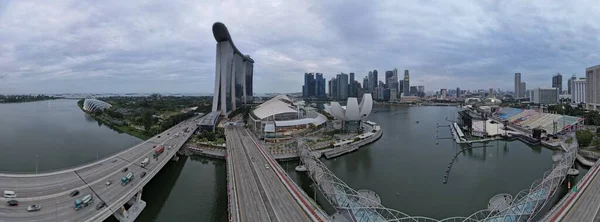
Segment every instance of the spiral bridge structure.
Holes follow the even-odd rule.
[[[454,217],[443,219],[436,219],[419,216],[410,216],[400,211],[388,208],[371,198],[362,195],[356,190],[347,185],[333,173],[317,158],[309,151],[308,146],[299,139],[298,144],[300,159],[306,168],[310,178],[316,183],[318,188],[330,203],[348,221],[366,222],[379,221],[433,222],[478,222],[483,221],[488,222],[511,222],[532,221],[562,183],[576,158],[578,145],[575,138],[572,144],[561,144],[565,152],[561,159],[554,164],[551,169],[545,172],[542,178],[535,181],[530,188],[519,192],[513,199],[509,206],[501,209],[487,209],[478,211],[467,217]],[[574,137],[574,134],[568,136]]]

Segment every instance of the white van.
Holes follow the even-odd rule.
[[[4,193],[4,198],[16,198],[17,196],[15,192],[13,191],[5,190]]]
[[[149,158],[145,158],[141,163],[141,167],[145,167],[148,163],[149,162]]]

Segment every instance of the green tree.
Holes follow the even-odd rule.
[[[143,125],[146,132],[149,132],[153,124],[153,122],[152,115],[153,115],[151,111],[146,110],[146,111],[143,112],[141,120]]]
[[[576,136],[578,143],[580,147],[585,147],[589,146],[592,141],[594,137],[594,134],[591,132],[587,130],[581,130],[576,132]]]

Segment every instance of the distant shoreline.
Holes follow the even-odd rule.
[[[61,97],[53,97],[49,98],[45,98],[29,100],[24,100],[10,101],[6,101],[2,99],[0,99],[0,104],[8,104],[21,103],[36,102],[50,100],[64,99]]]

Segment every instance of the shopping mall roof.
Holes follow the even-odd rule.
[[[256,107],[253,111],[253,114],[260,119],[264,119],[270,116],[283,113],[298,113],[294,106],[293,108],[293,103],[289,97],[282,95],[278,95]]]

